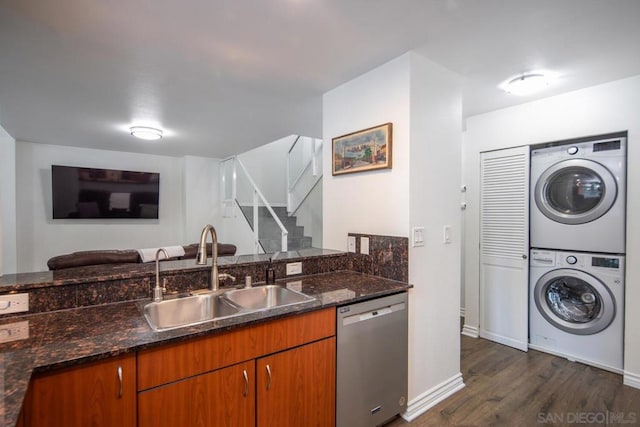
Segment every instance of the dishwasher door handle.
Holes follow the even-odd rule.
[[[386,306],[378,308],[362,313],[342,318],[342,325],[345,326],[366,321],[375,319],[395,312],[405,310],[405,303],[400,303],[389,306]]]

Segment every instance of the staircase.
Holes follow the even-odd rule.
[[[259,236],[259,241],[265,253],[280,252],[282,243],[281,230],[265,206],[258,206]],[[288,251],[293,251],[306,248],[310,248],[312,244],[312,238],[304,235],[304,227],[297,226],[297,220],[296,216],[288,216],[286,207],[271,207],[288,232],[287,239]],[[253,220],[253,206],[242,206],[241,204],[240,208],[252,229],[254,229]]]

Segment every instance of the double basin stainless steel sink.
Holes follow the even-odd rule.
[[[142,310],[147,321],[152,329],[160,331],[195,325],[203,323],[268,309],[301,304],[315,300],[316,299],[293,290],[275,285],[267,285],[255,287],[207,293],[146,304]]]

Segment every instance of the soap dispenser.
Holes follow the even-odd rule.
[[[269,262],[267,268],[266,267],[265,278],[266,284],[275,284],[275,271],[272,265],[272,260],[273,259],[269,258]]]

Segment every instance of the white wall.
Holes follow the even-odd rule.
[[[348,232],[400,236],[408,236],[409,224],[409,119],[410,115],[409,90],[409,55],[404,55],[324,94],[323,99],[323,221],[323,243],[326,248],[347,251],[347,236]],[[332,176],[332,138],[388,122],[393,122],[392,169]]]
[[[0,275],[15,273],[17,268],[16,261],[16,229],[15,184],[15,140],[0,126]]]
[[[16,182],[17,238],[18,272],[38,271],[47,270],[46,262],[50,257],[76,251],[98,249],[125,249],[187,244],[197,242],[203,225],[209,222],[216,223],[216,212],[209,212],[217,206],[218,174],[216,160],[191,157],[182,158],[29,143],[18,141],[16,145]],[[158,220],[52,220],[51,201],[51,164],[156,172],[160,172],[160,207]]]
[[[271,206],[286,206],[287,184],[286,178],[287,168],[287,154],[296,138],[294,134],[238,155],[256,184]],[[243,198],[240,202],[245,202],[246,195],[238,194],[239,198]],[[248,202],[252,202],[249,198]]]
[[[184,209],[182,214],[184,222],[184,237],[183,244],[198,243],[203,227],[207,224],[212,224],[217,232],[221,226],[220,197],[220,161],[216,159],[191,156],[184,156],[183,178],[184,186],[183,197]],[[233,243],[230,241],[224,241],[219,237],[220,242]]]
[[[424,227],[425,247],[410,247],[409,256],[410,263],[409,281],[415,285],[410,302],[410,340],[412,347],[410,354],[410,399],[414,399],[427,389],[447,381],[460,372],[460,340],[459,336],[460,292],[460,238],[461,228],[460,199],[462,119],[462,102],[461,83],[458,76],[418,54],[412,54],[411,59],[410,190],[410,227]],[[452,242],[448,245],[443,243],[443,228],[446,224],[451,226]]]
[[[640,232],[640,197],[640,168],[636,167],[640,162],[640,76],[629,78],[489,113],[468,118],[464,147],[465,183],[468,188],[467,198],[465,255],[466,315],[465,323],[473,329],[478,327],[479,317],[479,188],[479,153],[484,151],[605,133],[628,130],[627,225],[627,250],[625,338],[625,382],[640,388],[640,310],[635,310],[636,302],[640,300],[640,241],[637,237]]]
[[[411,226],[424,226],[426,233],[426,245],[422,248],[411,248],[409,255],[409,276],[414,288],[410,291],[409,358],[409,407],[406,415],[410,420],[461,385],[459,364],[459,305],[460,281],[459,204],[461,117],[460,85],[452,73],[414,53],[407,53],[325,94],[323,108],[324,165],[323,188],[324,247],[346,251],[347,232],[355,232],[409,237]],[[388,170],[331,176],[331,138],[387,122],[393,122],[393,168]],[[453,226],[453,244],[442,245],[442,227],[445,223]]]

